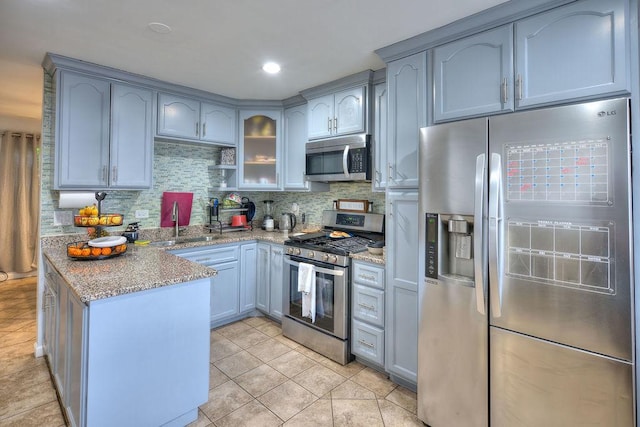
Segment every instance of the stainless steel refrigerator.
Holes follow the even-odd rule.
[[[431,427],[466,426],[517,427],[532,426],[635,426],[633,330],[629,107],[628,99],[614,99],[462,121],[421,128],[420,157],[420,220],[421,268],[418,367],[418,418]]]

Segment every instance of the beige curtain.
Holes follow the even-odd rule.
[[[37,249],[39,210],[40,178],[39,163],[40,139],[39,135],[34,135],[4,131],[0,140],[0,271],[18,273],[24,273],[37,269]]]

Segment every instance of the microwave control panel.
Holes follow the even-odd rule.
[[[350,160],[349,173],[357,173],[366,172],[367,166],[366,149],[355,149],[351,151]]]

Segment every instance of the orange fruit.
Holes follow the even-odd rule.
[[[122,222],[122,217],[119,215],[114,215],[111,219],[112,224],[117,225],[121,224]]]
[[[89,248],[84,248],[82,249],[81,250],[81,256],[85,256],[84,257],[92,255],[91,254],[91,249]]]
[[[105,256],[111,255],[112,251],[112,248],[110,247],[105,247],[101,249],[101,254]]]
[[[91,255],[96,256],[98,256],[102,254],[101,248],[97,248],[95,247],[90,249]]]

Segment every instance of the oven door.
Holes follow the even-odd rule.
[[[348,338],[348,311],[349,305],[347,284],[349,283],[348,268],[289,256],[285,256],[285,281],[284,286],[283,307],[284,315],[303,323],[311,327],[345,340]],[[298,292],[298,267],[300,262],[313,264],[315,268],[316,288],[316,318],[314,324],[309,317],[302,317],[302,292]]]

